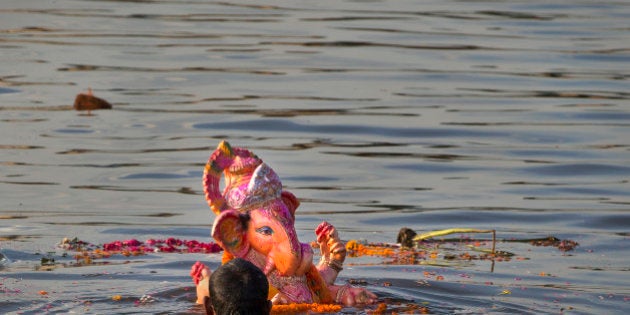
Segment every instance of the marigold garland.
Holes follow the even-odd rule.
[[[276,315],[283,314],[293,314],[304,313],[309,311],[317,313],[337,313],[342,309],[342,305],[330,304],[308,303],[290,303],[292,304],[280,305],[273,305],[271,313]]]
[[[429,260],[436,260],[440,257],[442,261],[461,261],[482,260],[505,261],[510,260],[511,253],[499,251],[493,252],[478,248],[484,244],[481,241],[461,239],[457,244],[463,246],[472,251],[482,252],[479,254],[472,254],[468,252],[457,252],[457,250],[445,251],[438,251],[438,246],[446,241],[436,241],[427,244],[433,244],[433,248],[426,247],[418,248],[408,248],[399,246],[395,244],[381,243],[368,243],[351,240],[346,243],[346,249],[349,257],[373,256],[387,258],[388,260],[384,261],[383,264],[411,264],[409,265],[421,264]]]
[[[391,260],[383,263],[386,264],[417,264],[417,261],[427,259],[427,251],[401,248],[390,244],[376,243],[377,244],[371,243],[363,244],[355,240],[351,240],[346,243],[346,248],[349,257],[372,256],[383,257]]]
[[[351,257],[356,257],[366,255],[373,256],[392,257],[397,254],[396,248],[393,247],[386,244],[364,244],[360,243],[355,240],[351,240],[346,243],[346,249]]]

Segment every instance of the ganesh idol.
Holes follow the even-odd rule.
[[[313,261],[313,248],[308,244],[299,242],[295,228],[295,214],[300,202],[291,192],[282,189],[282,184],[277,174],[255,154],[244,148],[232,147],[224,140],[211,155],[205,167],[203,177],[203,185],[207,202],[216,216],[212,229],[212,236],[223,249],[223,264],[233,258],[240,258],[250,261],[264,272],[269,282],[269,297],[273,304],[306,303],[332,303],[348,306],[375,303],[377,296],[365,289],[348,285],[335,285],[335,280],[342,269],[346,254],[344,243],[340,239],[334,226],[324,221],[315,230],[321,258],[316,265]],[[208,285],[207,281],[211,271],[200,262],[193,266],[191,273],[197,285],[198,303],[202,303],[204,297],[208,295]],[[219,183],[223,175],[225,183],[223,193],[220,192]]]

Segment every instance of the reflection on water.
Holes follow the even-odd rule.
[[[325,219],[339,228],[343,238],[392,243],[403,225],[418,231],[457,227],[497,229],[500,250],[512,252],[519,258],[493,262],[472,261],[455,266],[387,265],[375,260],[349,260],[340,280],[368,286],[396,311],[408,303],[426,306],[431,313],[620,313],[628,307],[626,243],[630,226],[628,122],[630,118],[628,79],[630,5],[623,2],[550,1],[280,1],[271,5],[258,2],[150,1],[81,1],[29,2],[9,0],[0,4],[0,130],[5,137],[0,143],[0,269],[0,309],[12,313],[68,312],[125,313],[131,308],[148,313],[202,312],[194,306],[188,269],[198,259],[215,268],[220,256],[151,254],[137,258],[120,256],[80,268],[55,245],[64,237],[78,237],[98,244],[118,239],[180,237],[208,241],[212,216],[203,199],[200,176],[209,154],[222,138],[253,150],[274,168],[286,186],[303,201],[295,223],[302,242],[312,241],[314,227]],[[113,105],[113,110],[82,116],[71,108],[75,95],[89,88]],[[513,241],[551,236],[578,241],[581,245],[566,253]],[[41,269],[40,259],[48,255],[61,267]],[[344,313],[366,313],[363,309],[347,308]]]

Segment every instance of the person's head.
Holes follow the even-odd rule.
[[[261,270],[250,262],[239,258],[235,258],[215,270],[211,275],[209,283],[209,287],[210,297],[204,300],[205,309],[207,314],[224,315],[265,315],[270,314],[271,308],[271,303],[268,299],[269,284],[267,278]]]

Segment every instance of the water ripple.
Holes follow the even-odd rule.
[[[263,120],[251,120],[227,122],[207,123],[194,124],[194,128],[216,130],[227,130],[234,129],[238,130],[261,131],[263,130],[269,132],[273,131],[307,133],[318,133],[327,134],[331,133],[340,134],[353,134],[374,135],[396,137],[462,137],[467,136],[488,137],[496,137],[505,135],[504,132],[449,129],[427,128],[409,128],[371,127],[363,125],[335,125],[325,124],[317,125],[300,123],[286,120],[268,119]]]
[[[167,255],[159,252],[140,257],[110,257],[89,266],[58,268],[48,273],[40,261],[42,250],[53,249],[61,237],[77,237],[96,244],[131,238],[191,237],[208,241],[213,217],[207,209],[200,182],[205,161],[221,139],[252,150],[277,170],[284,183],[302,202],[295,219],[301,242],[312,241],[314,228],[324,219],[336,226],[343,238],[391,243],[402,226],[421,231],[458,227],[495,229],[500,240],[497,247],[517,255],[508,261],[466,261],[456,265],[385,265],[380,258],[348,258],[339,282],[359,280],[390,304],[387,312],[404,312],[399,305],[421,305],[434,314],[473,313],[591,313],[624,314],[626,292],[628,221],[628,158],[630,34],[627,25],[629,4],[622,1],[459,1],[455,0],[311,1],[215,1],[179,0],[33,1],[5,0],[0,9],[0,106],[2,135],[0,170],[0,252],[11,260],[2,264],[2,311],[29,313],[119,313],[132,309],[146,313],[199,313],[188,273],[190,265],[201,259],[213,267],[220,266],[220,255]],[[77,93],[90,87],[114,103],[113,111],[92,116],[78,116],[70,105]],[[570,252],[529,245],[527,239],[551,236],[579,241],[580,245]],[[368,314],[374,309],[346,308],[341,312]],[[135,305],[145,294],[156,298],[149,304]],[[57,249],[58,262],[75,261]],[[474,236],[453,234],[454,241]],[[434,249],[440,256],[450,245]]]
[[[572,164],[564,164],[528,167],[520,170],[525,172],[532,173],[543,176],[562,176],[571,177],[594,176],[626,176],[630,175],[630,167],[625,166],[608,164],[582,163],[576,163]]]

